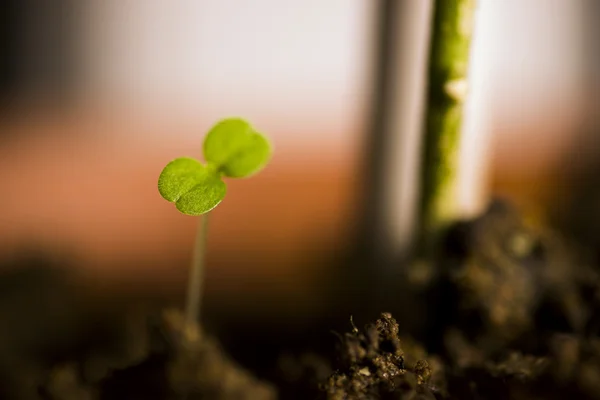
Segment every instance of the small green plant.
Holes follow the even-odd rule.
[[[223,177],[242,178],[253,175],[264,167],[271,157],[272,148],[267,138],[256,131],[248,122],[238,118],[229,118],[219,122],[209,131],[204,140],[203,149],[205,164],[193,158],[186,157],[178,158],[167,164],[161,173],[158,182],[158,189],[162,197],[175,204],[176,208],[184,214],[195,216],[202,215],[197,233],[191,270],[188,287],[185,315],[187,325],[192,327],[198,317],[202,294],[204,264],[208,222],[208,212],[215,208],[223,199],[226,193],[226,186]]]

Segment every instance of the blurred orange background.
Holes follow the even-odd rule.
[[[279,299],[281,307],[307,297],[328,272],[323,266],[341,257],[353,238],[361,212],[364,149],[371,91],[376,4],[367,0],[291,1],[262,0],[250,3],[235,1],[87,1],[75,7],[69,48],[76,67],[66,96],[46,88],[44,79],[10,95],[2,111],[0,145],[0,257],[5,257],[28,245],[71,256],[87,275],[131,287],[140,286],[166,290],[183,287],[197,220],[180,214],[160,197],[155,184],[162,167],[173,158],[185,155],[200,157],[201,138],[216,120],[233,114],[245,117],[273,140],[276,150],[272,163],[255,178],[228,181],[228,196],[211,217],[207,281],[208,296],[227,298],[231,294]],[[582,28],[589,3],[584,0],[480,0],[478,12],[479,35],[476,55],[484,88],[477,114],[485,134],[493,138],[487,192],[510,195],[519,205],[534,210],[564,193],[555,177],[583,160],[580,143],[586,143],[588,158],[594,155],[586,127],[591,98],[581,73],[586,62],[586,37]],[[36,36],[29,34],[29,46],[35,49]],[[318,298],[311,300],[312,307],[318,306]]]

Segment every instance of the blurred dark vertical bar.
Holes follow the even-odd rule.
[[[378,0],[378,11],[375,23],[374,57],[371,106],[366,135],[363,196],[360,255],[358,259],[357,274],[360,278],[360,289],[353,292],[353,297],[360,299],[360,306],[372,313],[386,310],[398,315],[405,322],[404,329],[411,330],[418,329],[414,316],[427,311],[423,304],[411,304],[410,311],[403,306],[416,298],[403,286],[403,290],[397,290],[407,275],[407,263],[413,243],[416,203],[419,186],[418,178],[419,158],[421,153],[429,42],[433,2],[429,0]]]
[[[383,229],[385,217],[383,211],[385,180],[383,174],[385,167],[386,125],[392,105],[389,101],[393,83],[394,75],[392,69],[392,61],[394,57],[394,35],[398,21],[397,14],[397,9],[400,5],[398,0],[378,0],[377,5],[375,28],[373,81],[372,98],[369,121],[367,128],[365,182],[363,216],[360,241],[364,256],[369,259],[377,258],[379,252],[376,250],[384,235]]]
[[[424,100],[432,2],[428,0],[379,0],[377,18],[375,23],[374,60],[372,87],[372,99],[367,134],[366,153],[364,170],[366,174],[363,200],[362,249],[382,273],[398,273],[398,260],[407,255],[411,245],[415,217],[416,201],[419,183],[417,179],[423,120],[423,110]]]
[[[4,0],[0,2],[0,98],[4,100],[8,96],[16,90],[18,78],[18,68],[19,50],[18,41],[19,39],[20,11],[22,11],[22,2],[19,0]]]
[[[0,26],[1,34],[0,55],[1,59],[0,96],[5,103],[15,100],[34,100],[38,97],[48,97],[54,101],[64,99],[72,90],[76,83],[78,60],[77,48],[79,13],[80,2],[76,0],[1,0],[0,5],[1,19]]]
[[[582,133],[572,153],[567,155],[565,159],[566,169],[564,184],[559,182],[561,189],[566,190],[565,195],[568,199],[567,206],[556,207],[552,210],[554,219],[559,227],[574,239],[581,248],[588,248],[596,263],[600,263],[600,209],[598,205],[600,201],[600,102],[599,98],[600,88],[600,0],[584,0],[580,3],[582,15],[581,34],[583,46],[580,74],[582,88],[581,92],[585,101],[583,122],[581,127]],[[568,157],[572,158],[575,162],[571,161]]]

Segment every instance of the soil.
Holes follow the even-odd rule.
[[[326,318],[317,325],[326,336],[306,336],[303,331],[287,337],[274,321],[254,335],[248,330],[233,330],[238,345],[226,344],[227,352],[216,339],[197,326],[184,329],[181,312],[142,304],[114,308],[82,304],[80,292],[60,270],[32,265],[7,273],[0,280],[0,399],[49,399],[53,400],[138,399],[357,399],[600,399],[600,274],[594,258],[584,259],[566,239],[546,229],[527,224],[518,212],[505,203],[495,202],[484,215],[474,220],[457,223],[448,232],[435,259],[409,267],[393,289],[401,300],[375,305],[385,311],[361,328],[348,316],[345,333],[330,334]],[[297,337],[306,337],[305,346],[297,346]]]

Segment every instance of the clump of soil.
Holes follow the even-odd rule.
[[[541,334],[552,331],[583,333],[593,307],[589,300],[589,293],[596,291],[600,282],[600,275],[569,251],[564,240],[554,233],[526,223],[515,209],[505,203],[495,202],[486,214],[475,220],[456,224],[449,234],[446,247],[442,253],[438,268],[443,273],[443,283],[446,288],[446,297],[440,298],[444,303],[452,305],[446,322],[457,327],[474,339],[487,342],[486,347],[491,348],[505,346],[529,333]]]
[[[339,400],[350,399],[363,400],[381,398],[407,399],[412,398],[434,399],[434,393],[442,392],[442,388],[430,382],[432,376],[432,372],[428,362],[423,359],[412,361],[402,348],[397,321],[388,313],[383,313],[375,323],[368,325],[362,332],[354,326],[352,332],[340,336],[339,363],[339,369],[322,385],[322,389],[330,400]],[[436,379],[432,380],[439,384]]]
[[[0,314],[2,318],[0,329],[0,400],[126,400],[211,399],[221,400],[238,399],[272,400],[277,395],[273,386],[260,381],[226,355],[216,340],[197,326],[184,328],[181,312],[171,310],[157,312],[154,307],[142,306],[120,299],[114,299],[114,307],[94,303],[85,287],[62,269],[37,258],[30,258],[20,261],[21,266],[5,273],[0,281]]]
[[[168,380],[174,393],[185,394],[191,399],[198,398],[208,398],[218,400],[238,399],[259,400],[271,400],[276,398],[276,392],[272,386],[257,380],[252,375],[230,359],[223,351],[216,340],[207,335],[197,326],[190,332],[189,327],[185,329],[182,314],[176,311],[172,311],[165,314],[163,320],[164,331],[170,343],[168,350],[169,358],[166,369]],[[182,341],[181,336],[186,336]]]
[[[80,374],[77,364],[69,364],[56,367],[51,371],[49,381],[40,389],[51,400],[100,399],[171,399],[260,400],[274,400],[277,396],[274,387],[259,381],[227,356],[216,341],[197,326],[185,327],[182,314],[174,310],[169,310],[162,314],[155,325],[145,332],[141,330],[137,333],[142,337],[149,333],[154,336],[145,356],[136,363],[106,370],[99,380],[91,381]]]
[[[337,370],[320,386],[327,400],[427,399],[562,399],[566,398],[589,399],[600,399],[600,339],[587,340],[571,335],[557,334],[549,336],[548,351],[544,356],[528,354],[509,348],[503,349],[493,357],[486,356],[486,351],[468,343],[459,331],[452,330],[447,333],[447,351],[438,356],[428,355],[423,348],[411,340],[400,337],[398,322],[388,313],[383,313],[375,323],[367,325],[362,331],[355,328],[339,338]]]
[[[411,331],[413,307],[404,300],[403,307],[396,307],[396,320],[386,313],[362,331],[355,329],[341,337],[337,370],[323,386],[328,399],[412,399],[416,398],[457,399],[561,399],[565,398],[600,399],[600,350],[599,323],[600,276],[599,271],[573,254],[564,239],[554,233],[527,223],[515,209],[503,202],[495,202],[485,214],[475,220],[458,223],[449,230],[443,249],[434,264],[437,274],[432,276],[426,297],[434,300],[420,319],[429,321],[425,334],[418,336],[422,343],[422,347],[403,335]],[[429,355],[422,349],[428,349],[433,355]],[[404,314],[409,317],[404,325]]]

